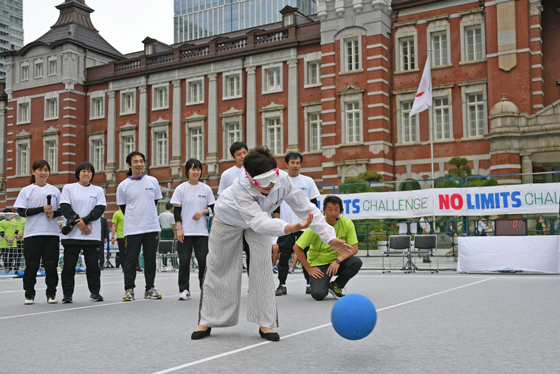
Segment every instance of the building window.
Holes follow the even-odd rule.
[[[197,80],[187,81],[187,105],[194,104],[199,104],[204,103],[203,95],[203,82],[202,78]]]
[[[126,92],[121,92],[121,109],[120,114],[122,115],[133,114],[136,112],[136,104],[135,91],[124,91]]]
[[[432,38],[432,53],[433,59],[432,66],[438,66],[445,65],[449,63],[448,59],[447,32],[439,32],[431,34]]]
[[[189,139],[190,137],[189,145],[189,158],[194,158],[200,161],[204,160],[203,159],[203,140],[204,142],[203,127],[195,127],[189,129]]]
[[[486,132],[486,117],[483,93],[472,93],[467,95],[467,105],[468,127],[468,136],[472,137],[475,136],[483,136]]]
[[[401,113],[402,117],[401,121],[402,125],[402,141],[405,143],[418,141],[417,132],[417,127],[416,123],[417,119],[417,114],[411,117],[410,114],[413,104],[413,102],[402,102],[401,104],[402,108]]]
[[[450,119],[450,113],[449,98],[434,98],[433,103],[433,115],[435,134],[435,139],[447,139],[452,138]]]
[[[232,73],[228,74],[224,74],[223,85],[224,99],[228,99],[239,98],[241,97],[241,73]]]
[[[128,167],[126,160],[127,155],[136,150],[135,140],[135,136],[131,134],[124,134],[122,135],[121,136],[121,164],[123,169]]]
[[[307,64],[307,84],[310,85],[317,85],[321,83],[321,62],[319,61],[312,61]]]
[[[294,21],[294,16],[291,14],[284,16],[284,27],[286,27],[292,25],[293,25]]]
[[[483,59],[483,48],[482,33],[482,29],[481,25],[475,25],[477,26],[466,27],[464,31],[465,35],[465,61],[472,61],[479,60]]]
[[[412,70],[416,68],[416,62],[414,37],[408,37],[406,38],[402,38],[399,40],[400,56],[400,71]]]
[[[226,142],[225,147],[224,154],[229,156],[230,159],[234,159],[229,152],[230,147],[234,142],[241,141],[242,139],[241,126],[240,122],[227,122],[225,125],[225,134]]]
[[[30,151],[29,142],[24,142],[26,143],[21,143],[17,144],[16,151],[17,152],[16,159],[16,175],[26,175],[30,173]]]
[[[21,68],[21,79],[22,81],[27,80],[29,80],[29,65],[22,65]]]
[[[40,61],[34,63],[35,70],[35,78],[42,78],[43,76],[43,63],[42,61],[38,62]]]
[[[168,138],[167,131],[154,131],[154,165],[168,165]]]
[[[309,128],[308,131],[309,138],[308,136],[308,151],[312,152],[313,151],[318,151],[321,149],[322,139],[322,116],[320,112],[310,113],[308,115]]]
[[[273,66],[275,67],[263,68],[263,93],[276,92],[282,91],[282,81],[281,66]]]
[[[95,139],[92,139],[90,143],[91,154],[90,156],[91,162],[95,168],[96,172],[99,171],[104,170],[104,148],[103,139],[99,138]]]
[[[93,119],[98,118],[103,118],[105,113],[104,110],[104,97],[92,97],[91,102],[91,113],[90,117]]]
[[[55,75],[58,73],[57,70],[57,60],[55,59],[53,59],[48,61],[48,75]]]
[[[166,86],[159,86],[153,87],[153,96],[152,109],[154,110],[165,109],[169,107],[168,102],[168,85],[164,85]]]
[[[49,163],[52,172],[58,171],[58,148],[56,139],[48,139],[50,140],[44,139],[44,159]]]
[[[47,98],[45,101],[45,120],[56,119],[58,118],[58,98]]]
[[[359,102],[346,102],[346,142],[350,143],[361,142],[361,124],[360,113],[361,111]]]
[[[273,154],[283,154],[282,140],[282,126],[279,118],[267,118],[266,121],[266,144]]]
[[[28,102],[18,103],[18,124],[30,123],[30,103]]]

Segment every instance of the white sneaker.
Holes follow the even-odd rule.
[[[24,303],[24,305],[30,305],[34,304],[34,298],[32,297],[26,297]]]
[[[187,300],[191,299],[191,295],[189,291],[187,290],[185,290],[180,293],[179,300]]]
[[[52,295],[53,296],[48,296],[47,299],[47,303],[50,304],[57,304],[58,300],[57,302],[56,296]]]

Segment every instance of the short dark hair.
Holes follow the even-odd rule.
[[[167,202],[165,206],[166,210],[169,210],[175,206],[172,204],[173,203]]]
[[[33,162],[32,166],[32,170],[33,172],[36,170],[41,169],[46,166],[50,174],[51,170],[49,163],[45,160],[41,159]],[[35,177],[32,173],[31,178],[31,184],[35,183],[36,182]]]
[[[95,176],[95,171],[94,167],[91,163],[87,162],[83,162],[79,164],[76,169],[75,174],[76,179],[79,180],[79,175],[82,170],[88,170],[92,172],[92,177],[90,181],[93,180],[94,174]]]
[[[284,158],[286,163],[287,165],[291,159],[299,159],[302,164],[303,160],[303,156],[301,153],[297,152],[290,152],[286,154]]]
[[[135,156],[140,156],[143,160],[145,163],[145,155],[142,153],[138,151],[135,151],[131,152],[127,155],[126,160],[127,165],[129,165],[129,169],[127,173],[128,177],[132,175],[132,171],[130,167],[131,166],[132,158]]]
[[[257,176],[277,167],[277,163],[267,146],[261,146],[255,148],[245,157],[243,165],[248,173],[253,177]]]
[[[189,174],[189,170],[193,168],[202,170],[202,163],[198,159],[192,158],[186,162],[185,169],[186,176],[188,179]]]
[[[243,148],[247,151],[248,151],[248,148],[245,142],[240,141],[236,141],[238,142],[235,142],[231,145],[229,150],[232,157],[234,157],[235,152]]]
[[[340,208],[341,214],[344,210],[343,205],[341,198],[337,196],[333,195],[330,195],[326,197],[323,202],[323,210],[325,209],[327,204],[330,203],[334,205],[334,204],[338,204]]]

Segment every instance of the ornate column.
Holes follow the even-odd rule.
[[[107,143],[106,147],[107,151],[107,163],[105,167],[105,172],[108,185],[109,184],[116,184],[116,172],[117,168],[116,155],[116,100],[115,98],[116,94],[114,90],[107,91],[108,101],[108,107],[107,130]]]
[[[182,150],[181,119],[181,80],[175,80],[172,82],[173,86],[172,129],[170,136],[172,140],[172,156],[170,160],[170,165],[173,179],[177,179],[181,177],[182,155]]]
[[[148,102],[147,85],[141,85],[139,88],[140,95],[139,96],[139,124],[138,147],[138,151],[142,153],[146,156],[146,167],[148,167],[149,154],[148,139]]]
[[[529,183],[533,183],[533,175],[530,173],[533,173],[533,167],[532,163],[531,154],[521,154],[521,171],[523,175],[522,176],[522,183],[526,184]]]
[[[298,139],[298,73],[297,69],[298,61],[297,59],[292,59],[288,61],[289,70],[288,73],[288,124],[287,128],[288,134],[288,143],[286,152],[299,152],[300,150]]]
[[[208,172],[210,176],[215,176],[219,174],[218,161],[219,161],[218,146],[218,108],[217,77],[217,73],[208,74],[209,83],[208,102],[208,124],[207,139],[208,143],[206,159],[206,163],[208,167]]]
[[[257,146],[257,113],[256,80],[256,67],[251,66],[246,68],[247,78],[247,99],[246,106],[247,110],[246,119],[246,143],[249,149],[253,148]]]

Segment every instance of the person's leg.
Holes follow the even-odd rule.
[[[7,248],[1,248],[0,250],[2,253],[3,257],[3,261],[4,269],[6,273],[10,271],[11,265],[10,248],[6,247]]]
[[[311,284],[310,283],[310,277],[308,273],[304,267],[302,266],[304,278],[306,279],[307,285]],[[309,249],[309,247],[308,247],[303,250],[303,251],[306,258],[307,258],[307,254]]]
[[[208,253],[208,236],[194,236],[194,251],[197,261],[199,269],[198,273],[199,283],[200,289],[202,289],[204,277],[206,266],[206,260]]]
[[[64,244],[64,255],[63,259],[64,263],[61,273],[61,279],[63,295],[72,296],[74,291],[75,285],[75,271],[81,247],[76,245],[72,245]]]
[[[330,265],[323,265],[318,267],[323,273],[322,277],[317,279],[317,278],[310,277],[311,295],[314,299],[319,301],[324,299],[328,294],[329,285],[331,277],[327,275],[327,270]]]
[[[185,236],[182,243],[177,241],[178,248],[177,248],[179,259],[179,273],[178,278],[179,292],[182,292],[186,290],[190,292],[190,265],[192,253],[193,243],[193,236]]]
[[[285,235],[278,238],[279,251],[278,272],[279,285],[285,285],[288,273],[289,267],[289,263],[290,257],[293,252],[293,247],[295,243],[295,236],[293,232],[289,234]]]
[[[99,247],[96,245],[87,245],[82,247],[83,249],[84,257],[86,265],[86,275],[88,286],[90,293],[95,295],[99,294],[100,290],[100,273],[101,275],[100,269],[97,265],[98,260],[99,256]]]
[[[118,263],[119,263],[124,273],[124,269],[126,261],[126,252],[125,239],[123,238],[118,238],[117,241],[119,251],[118,255],[119,259]]]
[[[20,270],[22,266],[21,265],[21,261],[23,250],[23,239],[19,239],[17,245],[16,249],[15,262],[15,270]]]
[[[271,239],[269,236],[257,233],[251,229],[246,229],[244,232],[252,254],[251,269],[251,276],[249,279],[249,291],[247,310],[247,321],[256,323],[260,326],[268,328],[273,328],[278,326],[278,321],[276,303],[276,298],[274,292],[274,281],[272,269],[270,267],[269,249],[271,246]]]
[[[156,273],[156,256],[159,238],[159,232],[152,232],[144,234],[142,244],[144,256],[144,273],[146,284],[146,290],[154,289],[154,284]]]
[[[47,297],[52,296],[53,298],[56,294],[58,282],[58,277],[57,266],[58,266],[60,251],[59,253],[60,240],[58,236],[45,236],[45,240],[43,245],[42,258],[43,264],[45,271],[45,281],[47,288],[46,293]]]
[[[101,243],[99,247],[99,251],[96,251],[96,255],[98,256],[99,267],[101,270],[104,269],[105,259],[103,248],[103,243]],[[85,258],[85,254],[84,252],[84,256]]]
[[[136,269],[137,263],[137,259],[139,255],[141,246],[142,244],[143,234],[136,235],[129,235],[125,237],[125,245],[126,259],[124,265],[124,285],[125,290],[135,288]]]
[[[210,232],[205,274],[199,309],[199,325],[210,327],[221,327],[232,326],[238,323],[239,315],[241,280],[242,275],[241,268],[243,244],[243,230],[223,223],[214,217],[211,233]]]
[[[243,251],[245,252],[246,256],[247,271],[247,275],[249,276],[250,262],[250,250],[249,246],[245,237],[243,235]]]
[[[26,267],[25,267],[23,279],[23,287],[25,291],[25,298],[34,298],[36,293],[34,287],[36,283],[36,275],[40,265],[41,255],[44,238],[44,236],[33,236],[25,239],[23,253]]]
[[[335,284],[342,289],[344,288],[348,281],[352,278],[358,273],[362,266],[362,261],[359,257],[353,256],[341,262],[337,273],[337,277],[334,281]]]

